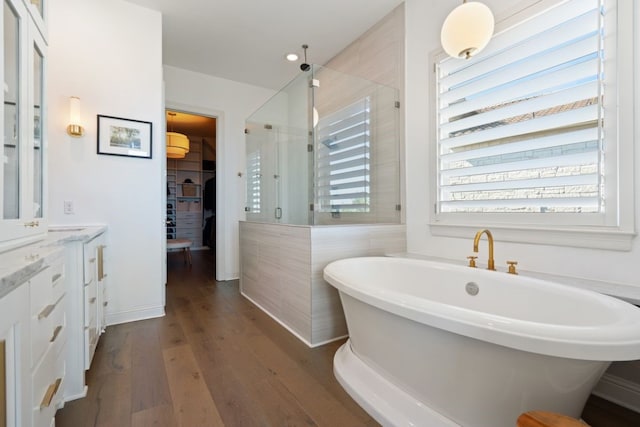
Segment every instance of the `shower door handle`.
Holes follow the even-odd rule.
[[[282,209],[280,207],[276,207],[275,210],[274,215],[276,219],[281,219],[282,217]]]

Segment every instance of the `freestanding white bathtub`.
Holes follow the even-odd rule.
[[[339,381],[352,397],[381,424],[392,426],[425,426],[514,427],[518,415],[529,410],[547,410],[579,418],[587,397],[611,361],[640,359],[640,309],[622,301],[593,292],[520,276],[429,261],[399,258],[369,257],[346,259],[331,263],[324,269],[324,278],[339,290],[345,312],[350,338],[338,351],[334,359],[334,371]]]

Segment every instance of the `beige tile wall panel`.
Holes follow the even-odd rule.
[[[317,76],[321,84],[315,100],[320,115],[334,112],[370,94],[370,85],[363,81],[361,85],[353,76],[394,88],[399,91],[399,101],[403,106],[404,76],[404,7],[402,4],[327,63],[328,71],[323,74],[321,69]],[[316,224],[321,225],[397,223],[402,222],[403,214],[395,208],[397,204],[403,205],[401,196],[403,185],[401,175],[404,131],[403,126],[403,110],[395,107],[395,99],[386,91],[372,97],[371,160],[371,193],[377,196],[371,200],[371,211],[367,213],[342,213],[339,218],[333,218],[330,213],[316,213]],[[345,74],[335,73],[330,70],[336,70]],[[394,116],[397,120],[391,120]]]
[[[399,115],[399,129],[385,129],[392,122],[383,120],[378,117],[374,120],[376,127],[372,130],[375,136],[372,142],[372,181],[376,181],[375,171],[385,159],[400,158],[400,171],[404,168],[404,56],[405,47],[404,34],[404,3],[395,9],[327,63],[327,67],[398,89],[401,108],[394,113]],[[326,97],[334,97],[333,102],[341,98],[342,92],[337,90],[325,93]],[[399,144],[386,144],[382,142],[396,132],[398,133],[395,137]],[[398,178],[401,196],[404,195],[404,177],[399,173]],[[315,223],[330,224],[336,223],[330,218],[321,217],[321,222]],[[390,218],[387,211],[380,214],[379,221],[386,221]],[[374,222],[371,217],[364,217],[361,222],[366,223]],[[399,150],[399,156],[382,150]],[[397,212],[394,217],[404,218],[403,212]],[[352,217],[345,222],[356,223],[357,219]],[[393,204],[404,204],[404,197],[400,196],[400,201]],[[381,109],[379,114],[385,114]],[[376,205],[376,210],[381,206]],[[372,187],[372,193],[376,190]]]
[[[366,32],[350,45],[329,61],[326,65],[330,68],[402,90],[404,89],[404,5],[400,5],[374,26]]]
[[[369,225],[326,227],[292,226],[288,225],[240,222],[240,250],[241,258],[240,283],[242,293],[299,336],[308,344],[313,346],[345,336],[347,332],[338,292],[322,278],[324,267],[331,261],[349,257],[379,255],[406,250],[405,225]]]
[[[366,225],[323,227],[311,227],[312,255],[312,337],[314,344],[334,339],[344,334],[346,328],[342,307],[336,290],[322,279],[322,271],[327,264],[335,260],[353,257],[381,255],[406,250],[406,231],[404,225],[386,225]]]

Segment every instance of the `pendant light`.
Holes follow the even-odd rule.
[[[300,69],[304,72],[308,71],[312,68],[311,67],[307,62],[307,50],[309,46],[307,44],[303,44],[302,47],[304,51],[304,62],[300,65]]]
[[[494,29],[494,17],[489,7],[482,3],[474,1],[468,2],[464,0],[462,5],[458,6],[448,15],[443,24],[441,32],[441,44],[446,53],[455,58],[461,58],[468,59],[483,50],[491,39]]]
[[[172,131],[166,132],[166,154],[167,158],[175,159],[179,159],[184,158],[189,151],[189,140],[187,136],[179,133],[173,132],[172,119],[176,116],[176,112],[167,112],[170,118],[169,122],[171,130]]]

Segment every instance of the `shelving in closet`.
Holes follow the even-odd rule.
[[[175,210],[175,238],[191,240],[194,248],[202,247],[202,230],[203,226],[202,217],[202,146],[200,141],[190,141],[189,153],[182,159],[167,159],[167,181],[169,185],[169,191],[174,198],[167,197],[167,204],[173,203]]]

